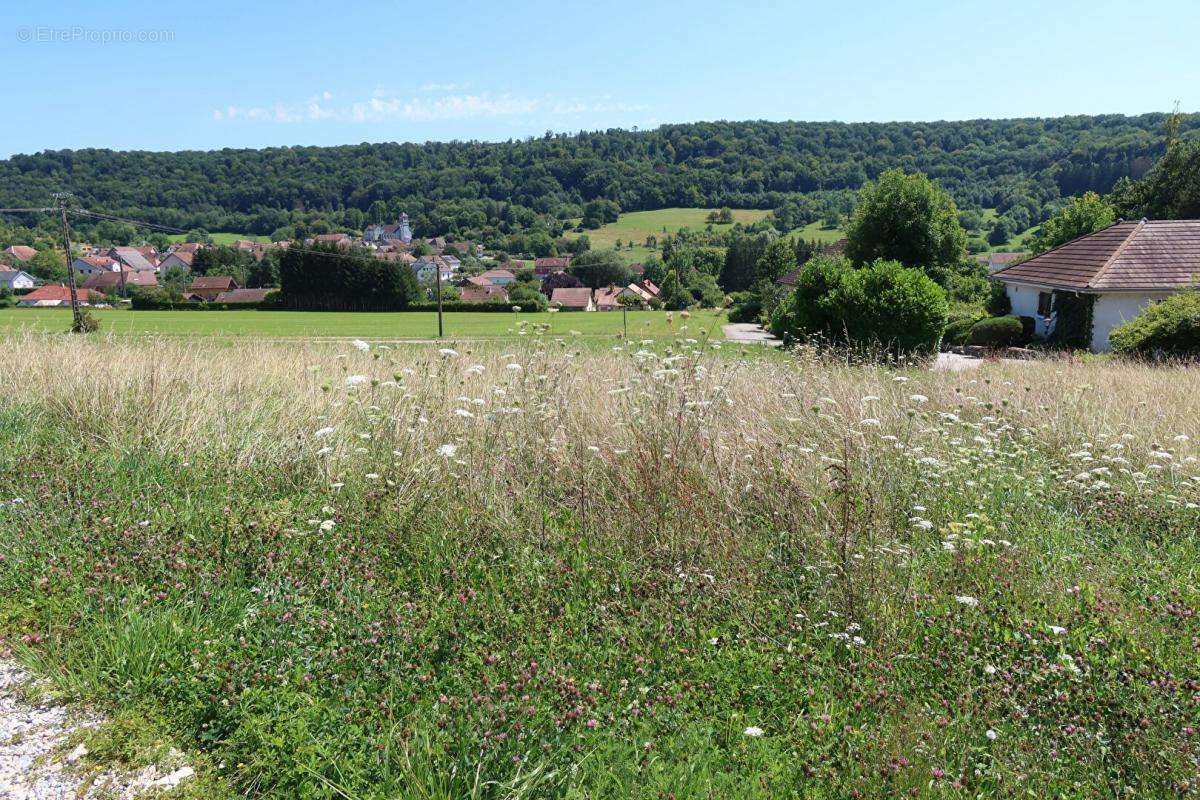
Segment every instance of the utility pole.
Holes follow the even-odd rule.
[[[434,261],[436,272],[436,294],[438,313],[438,338],[440,339],[444,337],[442,298],[442,276],[441,265]]]
[[[72,263],[72,251],[66,205],[71,193],[55,193],[53,196],[58,202],[63,232],[67,273],[73,321],[72,326],[72,332],[83,332],[83,323],[81,315],[75,278]]]

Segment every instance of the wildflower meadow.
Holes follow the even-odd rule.
[[[14,335],[0,391],[0,636],[18,659],[66,695],[109,711],[129,737],[163,739],[193,755],[207,793],[273,798],[1172,797],[1200,794],[1200,417],[1200,372],[1099,360],[993,363],[962,373],[883,367],[711,342],[681,326],[676,339],[614,340],[611,349],[579,348],[570,337],[392,347],[375,343],[240,343],[212,352],[177,339]]]

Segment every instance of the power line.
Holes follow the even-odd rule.
[[[51,207],[44,208],[0,208],[0,213],[20,213],[24,212],[33,213],[46,213],[55,211],[58,209]]]

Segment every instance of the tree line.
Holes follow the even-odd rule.
[[[892,167],[927,174],[948,191],[964,214],[995,208],[1001,224],[1017,230],[1042,221],[1067,197],[1090,191],[1107,194],[1122,178],[1140,179],[1163,152],[1164,113],[922,123],[718,122],[663,126],[649,131],[609,130],[498,142],[397,143],[176,152],[114,151],[97,149],[48,151],[0,160],[0,206],[46,205],[52,191],[72,191],[83,206],[183,229],[223,230],[295,238],[393,220],[404,210],[421,236],[453,234],[495,245],[513,233],[535,231],[558,237],[565,225],[595,227],[619,212],[679,206],[771,209],[781,232],[822,219],[841,220],[853,210],[856,191]],[[118,240],[121,223],[86,225],[84,235]],[[1186,115],[1178,119],[1180,137],[1191,136],[1200,125],[1200,115]]]

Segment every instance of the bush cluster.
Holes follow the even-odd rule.
[[[1024,346],[1032,340],[1035,322],[1031,317],[1003,316],[986,318],[978,321],[970,329],[965,342],[970,345],[992,347]]]
[[[824,341],[839,345],[864,346],[883,346],[890,354],[935,351],[947,320],[948,303],[945,291],[919,269],[907,269],[894,261],[877,261],[857,270],[841,256],[820,256],[809,261],[799,275],[795,292],[790,303],[784,303],[771,321],[775,334],[810,341]]]
[[[1174,295],[1145,309],[1135,318],[1113,329],[1110,334],[1110,344],[1115,352],[1129,355],[1184,358],[1192,359],[1200,354],[1200,291],[1191,290]]]

